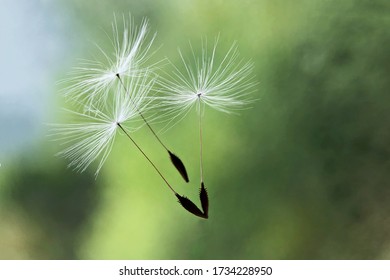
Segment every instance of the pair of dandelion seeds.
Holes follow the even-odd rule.
[[[108,53],[98,46],[104,61],[86,60],[71,73],[71,77],[62,81],[65,85],[63,92],[66,99],[76,110],[66,110],[78,121],[67,124],[58,124],[53,127],[54,134],[66,147],[57,154],[69,159],[69,166],[82,172],[94,161],[99,162],[95,175],[99,173],[111,150],[118,132],[129,140],[144,157],[179,201],[180,205],[192,214],[202,218],[208,219],[209,201],[204,182],[202,120],[206,106],[229,114],[236,109],[241,109],[251,102],[249,95],[254,86],[252,74],[253,63],[240,61],[235,43],[218,62],[216,52],[218,37],[210,50],[204,41],[199,57],[191,47],[192,57],[188,59],[179,51],[183,66],[181,71],[171,63],[173,69],[171,73],[158,76],[156,72],[161,70],[160,64],[148,65],[150,58],[153,54],[152,45],[156,35],[150,35],[147,19],[143,20],[138,27],[130,16],[128,20],[123,17],[120,27],[114,19],[112,37],[108,36],[113,48],[113,53]],[[134,139],[132,133],[143,126],[147,128],[156,141],[168,154],[173,165],[188,184],[189,179],[185,166],[180,158],[173,153],[161,139],[152,127],[152,123],[162,117],[169,120],[168,125],[183,119],[194,106],[197,110],[199,130],[200,192],[201,209],[188,198],[177,193],[157,166]]]

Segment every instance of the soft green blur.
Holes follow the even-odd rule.
[[[38,144],[18,155],[0,160],[0,259],[390,259],[390,99],[389,95],[390,81],[390,5],[388,0],[304,1],[261,0],[225,1],[156,0],[138,1],[72,1],[58,2],[57,10],[64,23],[63,37],[69,46],[66,59],[60,55],[53,62],[58,68],[49,81],[53,96],[58,96],[57,81],[65,77],[78,58],[90,58],[96,49],[91,41],[109,47],[105,31],[110,32],[113,16],[131,13],[138,22],[145,16],[149,18],[152,30],[157,32],[155,47],[158,51],[154,59],[168,58],[173,62],[179,62],[177,48],[188,51],[188,42],[199,46],[202,38],[212,39],[220,34],[220,49],[225,49],[237,40],[242,59],[254,61],[257,84],[253,97],[258,100],[249,109],[232,116],[207,109],[204,121],[204,151],[205,181],[210,201],[210,219],[202,220],[185,211],[148,163],[123,135],[118,136],[113,150],[96,181],[93,176],[96,166],[89,167],[87,172],[79,174],[66,168],[67,162],[53,155],[62,148],[59,144],[42,137]],[[184,120],[161,136],[165,142],[186,164],[192,182],[185,184],[171,165],[167,156],[147,130],[136,132],[135,138],[181,194],[185,194],[198,203],[199,175],[199,141],[196,113],[192,112]],[[55,113],[63,105],[61,99],[52,97],[51,118],[58,119]],[[40,1],[39,8],[49,4]]]

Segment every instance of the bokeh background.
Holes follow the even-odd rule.
[[[307,0],[293,1],[271,0],[213,0],[75,1],[1,0],[0,19],[0,209],[0,259],[390,259],[390,96],[390,2],[385,0]],[[118,137],[113,150],[98,178],[94,178],[95,166],[80,174],[67,169],[67,161],[54,156],[62,147],[47,137],[47,123],[61,122],[59,112],[63,104],[58,84],[77,63],[79,58],[92,58],[96,53],[95,42],[102,46],[109,46],[106,33],[110,33],[114,15],[130,13],[139,22],[144,16],[149,18],[152,31],[157,33],[155,44],[157,60],[167,57],[174,62],[179,62],[177,47],[188,51],[188,41],[198,47],[202,38],[213,38],[219,34],[221,50],[237,41],[242,58],[254,61],[257,84],[253,97],[258,99],[251,108],[235,116],[206,110],[204,125],[204,148],[205,180],[210,199],[210,219],[202,220],[184,211],[147,162],[123,137]],[[192,180],[189,185],[184,184],[148,131],[138,131],[135,137],[179,191],[196,201],[199,186],[197,121],[194,113],[160,136],[185,162]]]

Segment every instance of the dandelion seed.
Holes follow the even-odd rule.
[[[160,92],[164,95],[157,98],[161,109],[166,112],[170,119],[167,126],[173,121],[186,115],[192,107],[196,106],[199,116],[200,152],[201,178],[201,182],[203,182],[203,160],[202,111],[203,107],[207,106],[226,113],[231,113],[238,109],[242,109],[253,101],[250,96],[256,84],[253,80],[251,74],[253,70],[253,64],[239,59],[239,54],[235,44],[232,45],[226,54],[218,64],[216,54],[218,39],[217,37],[209,54],[206,41],[202,46],[201,56],[197,58],[191,46],[193,58],[188,60],[180,53],[184,68],[183,73],[176,66],[172,74],[158,82],[161,87]]]
[[[57,154],[70,160],[69,166],[74,168],[82,172],[95,160],[100,159],[95,175],[98,175],[112,148],[118,129],[123,132],[132,143],[152,166],[168,187],[172,191],[176,197],[180,197],[165,177],[154,163],[135,140],[131,137],[130,132],[137,130],[139,126],[130,126],[130,123],[136,120],[139,115],[139,110],[146,111],[150,109],[150,104],[151,100],[148,96],[148,93],[152,88],[154,81],[147,81],[147,75],[143,78],[131,78],[125,86],[127,91],[123,91],[122,85],[118,85],[117,92],[111,96],[112,103],[99,103],[100,108],[95,108],[89,105],[85,112],[81,113],[70,111],[68,112],[82,119],[77,124],[56,125],[53,130],[54,136],[69,146]],[[143,121],[141,125],[146,124]]]
[[[91,163],[100,158],[96,174],[97,176],[111,150],[117,133],[117,129],[121,127],[132,133],[143,125],[138,118],[138,112],[136,108],[146,111],[150,109],[150,100],[147,96],[153,85],[154,81],[147,81],[147,78],[134,77],[129,80],[127,86],[129,90],[127,94],[123,93],[119,85],[116,88],[112,98],[108,99],[106,103],[98,103],[96,107],[90,105],[86,105],[82,112],[68,111],[73,117],[78,118],[77,123],[73,123],[60,125],[54,125],[53,134],[57,140],[61,140],[63,145],[69,146],[57,154],[70,160],[69,166],[79,171],[84,171]]]
[[[113,57],[106,53],[102,48],[98,47],[105,59],[105,62],[85,60],[83,64],[74,70],[71,78],[67,79],[61,82],[72,84],[63,90],[64,95],[70,100],[76,101],[77,104],[93,104],[104,103],[107,99],[112,87],[119,83],[126,93],[128,90],[124,82],[125,78],[151,75],[151,70],[155,65],[144,67],[150,56],[149,52],[155,37],[155,35],[147,42],[147,36],[149,32],[148,23],[145,18],[139,27],[135,26],[134,22],[131,17],[127,22],[123,16],[123,34],[120,40],[120,34],[116,20],[112,23],[113,35],[112,44],[114,51]],[[132,104],[137,112],[155,137],[168,153],[172,162],[187,183],[189,179],[184,165],[180,159],[172,153],[157,135],[145,117],[142,109]]]
[[[151,55],[150,50],[156,34],[148,38],[149,29],[147,20],[143,19],[139,27],[135,25],[133,20],[130,15],[128,21],[123,16],[123,34],[120,33],[116,19],[112,25],[113,34],[113,38],[109,37],[113,48],[113,54],[109,53],[97,46],[103,57],[103,61],[97,60],[83,60],[80,66],[75,68],[71,74],[70,72],[71,77],[60,82],[70,86],[64,88],[63,93],[69,100],[93,102],[94,101],[105,101],[111,89],[116,83],[118,77],[128,77],[143,76],[154,65],[146,67],[145,63],[149,60]]]

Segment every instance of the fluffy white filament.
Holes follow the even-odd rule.
[[[127,22],[123,16],[123,34],[120,33],[116,20],[112,23],[113,34],[113,38],[109,37],[114,51],[108,52],[97,46],[101,53],[103,59],[85,60],[70,73],[70,77],[60,82],[66,86],[62,92],[68,100],[74,100],[78,102],[85,102],[92,103],[106,100],[111,87],[118,81],[118,75],[122,77],[130,77],[143,76],[152,66],[146,67],[146,63],[151,56],[150,49],[155,37],[148,38],[149,29],[147,20],[145,18],[139,27],[135,25],[131,17]]]
[[[132,132],[141,127],[144,123],[139,120],[139,111],[146,112],[151,109],[150,104],[151,99],[147,96],[154,83],[154,80],[148,80],[147,76],[143,78],[139,77],[131,77],[126,84],[127,93],[120,84],[113,90],[112,94],[113,98],[108,99],[105,103],[99,102],[97,106],[87,105],[82,112],[68,111],[76,120],[68,124],[54,125],[53,132],[56,139],[61,141],[62,144],[68,146],[56,155],[70,159],[69,166],[81,172],[83,172],[91,163],[99,158],[99,163],[95,175],[97,176],[108,156],[112,148],[118,128],[118,124],[125,128],[127,132]]]
[[[184,69],[181,72],[178,67],[174,67],[173,73],[166,78],[160,79],[159,84],[161,87],[162,96],[159,97],[159,104],[162,109],[176,117],[185,115],[198,102],[199,105],[206,105],[215,109],[226,113],[230,113],[238,109],[242,109],[251,102],[249,96],[252,91],[255,84],[251,75],[254,65],[250,62],[244,62],[239,59],[239,54],[236,46],[234,43],[224,56],[217,62],[217,51],[218,37],[210,53],[207,47],[207,43],[202,44],[201,56],[197,57],[192,49],[192,59],[187,59],[179,50]]]

